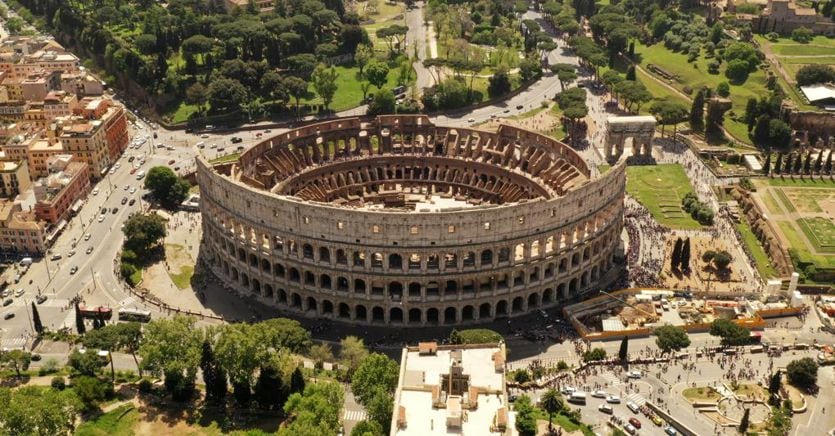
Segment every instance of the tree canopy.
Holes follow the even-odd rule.
[[[747,329],[727,319],[722,318],[714,320],[709,331],[712,336],[719,336],[721,339],[722,345],[726,346],[733,345],[742,345],[746,343],[750,340],[750,331]]]
[[[166,235],[166,229],[164,219],[159,215],[155,213],[145,214],[138,213],[130,216],[124,225],[123,232],[125,235],[125,248],[131,250],[141,257],[146,255],[149,251],[160,243]]]
[[[189,182],[184,179],[179,177],[172,169],[166,166],[155,166],[149,170],[144,181],[144,187],[152,192],[152,193],[166,208],[176,208],[180,203],[186,199],[190,186]]]
[[[689,346],[691,342],[685,330],[678,326],[666,325],[657,328],[653,331],[656,337],[656,344],[665,354],[674,351],[678,351]]]

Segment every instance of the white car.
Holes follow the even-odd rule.
[[[575,392],[576,390],[575,388],[570,386],[567,386],[562,388],[561,393],[564,395],[569,395]]]
[[[619,404],[621,401],[620,397],[616,395],[609,395],[606,399],[607,402],[613,404]]]
[[[118,162],[114,164],[114,167],[118,169],[119,167],[120,169],[121,164],[122,163]]]
[[[129,191],[132,195],[133,194],[136,192],[136,187],[131,187]]]
[[[95,196],[96,194],[97,196],[99,192],[99,188],[97,187],[93,189],[91,193]]]
[[[89,241],[91,237],[91,234],[88,233],[84,235],[84,241]]]
[[[15,292],[15,296],[18,297],[22,296],[25,292],[25,290],[21,288],[22,289],[19,289]]]
[[[115,166],[114,168],[111,168],[109,172],[111,175],[115,174],[116,170]]]
[[[627,401],[627,406],[632,412],[637,414],[640,410],[639,406],[635,403],[631,401],[629,401],[628,403]]]
[[[105,215],[99,215],[98,219],[96,220],[100,223],[104,221],[105,219]]]
[[[607,414],[613,414],[613,408],[607,404],[604,403],[599,406],[598,409],[600,411]]]
[[[91,246],[89,246],[86,251],[86,254],[88,254],[92,253],[93,249],[93,247]]]
[[[596,390],[591,393],[592,397],[599,398],[605,398],[607,397],[607,393],[604,391],[600,390]]]
[[[125,185],[124,188],[125,191],[129,191],[130,187],[130,185]]]
[[[638,379],[642,377],[642,375],[641,371],[635,370],[627,372],[629,373],[627,374],[628,378],[631,378]]]
[[[205,133],[200,136],[203,139],[208,139],[209,137],[209,135]]]

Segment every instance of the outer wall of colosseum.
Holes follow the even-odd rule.
[[[252,295],[283,310],[310,317],[329,317],[347,322],[419,326],[484,322],[500,317],[519,315],[601,287],[609,277],[623,224],[625,165],[623,161],[601,176],[590,181],[588,167],[572,149],[550,138],[504,125],[497,133],[432,125],[425,116],[390,116],[367,119],[351,118],[316,124],[265,140],[242,155],[238,163],[215,168],[198,158],[197,170],[203,218],[202,251],[218,278],[241,294]],[[369,154],[380,158],[399,156],[414,160],[416,156],[487,162],[501,179],[521,178],[517,201],[428,212],[352,207],[273,193],[298,188],[299,183],[254,170],[261,155],[287,149],[290,143],[299,160],[308,160],[290,171],[294,175],[329,165],[343,165],[346,160],[366,161]],[[542,182],[542,173],[523,156],[536,156],[536,162],[548,162],[549,183]],[[525,180],[542,183],[544,195],[538,195],[535,185],[523,186]],[[328,142],[337,144],[329,156],[324,151]],[[519,192],[533,192],[529,200]],[[388,176],[406,177],[391,171]],[[538,158],[546,149],[547,159]]]

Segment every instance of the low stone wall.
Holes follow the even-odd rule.
[[[699,436],[697,433],[676,419],[658,406],[648,400],[645,404],[648,407],[655,413],[668,422],[677,430],[684,436]]]
[[[739,202],[740,207],[746,218],[750,224],[752,231],[757,237],[778,273],[783,276],[790,276],[794,271],[794,267],[786,247],[781,244],[773,221],[765,219],[766,213],[761,210],[759,205],[751,196],[749,192],[739,189],[735,189],[731,191],[732,197]]]

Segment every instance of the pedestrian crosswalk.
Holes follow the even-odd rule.
[[[630,394],[626,397],[628,401],[631,401],[639,406],[643,406],[647,401],[640,393],[633,393],[631,394]]]
[[[366,412],[362,410],[344,410],[343,420],[346,421],[357,422],[365,420],[367,416]]]
[[[58,307],[62,308],[68,306],[69,302],[69,300],[64,298],[60,298],[54,299],[55,298],[51,298],[41,303],[41,306],[46,307]]]
[[[604,372],[601,376],[605,379],[609,386],[616,387],[620,386],[622,383],[618,376],[611,372]]]
[[[131,296],[128,297],[118,302],[119,306],[124,307],[134,304],[136,301],[135,297]]]
[[[26,343],[26,339],[22,337],[12,337],[8,338],[3,338],[0,341],[0,348],[5,349],[18,349],[25,348]]]

